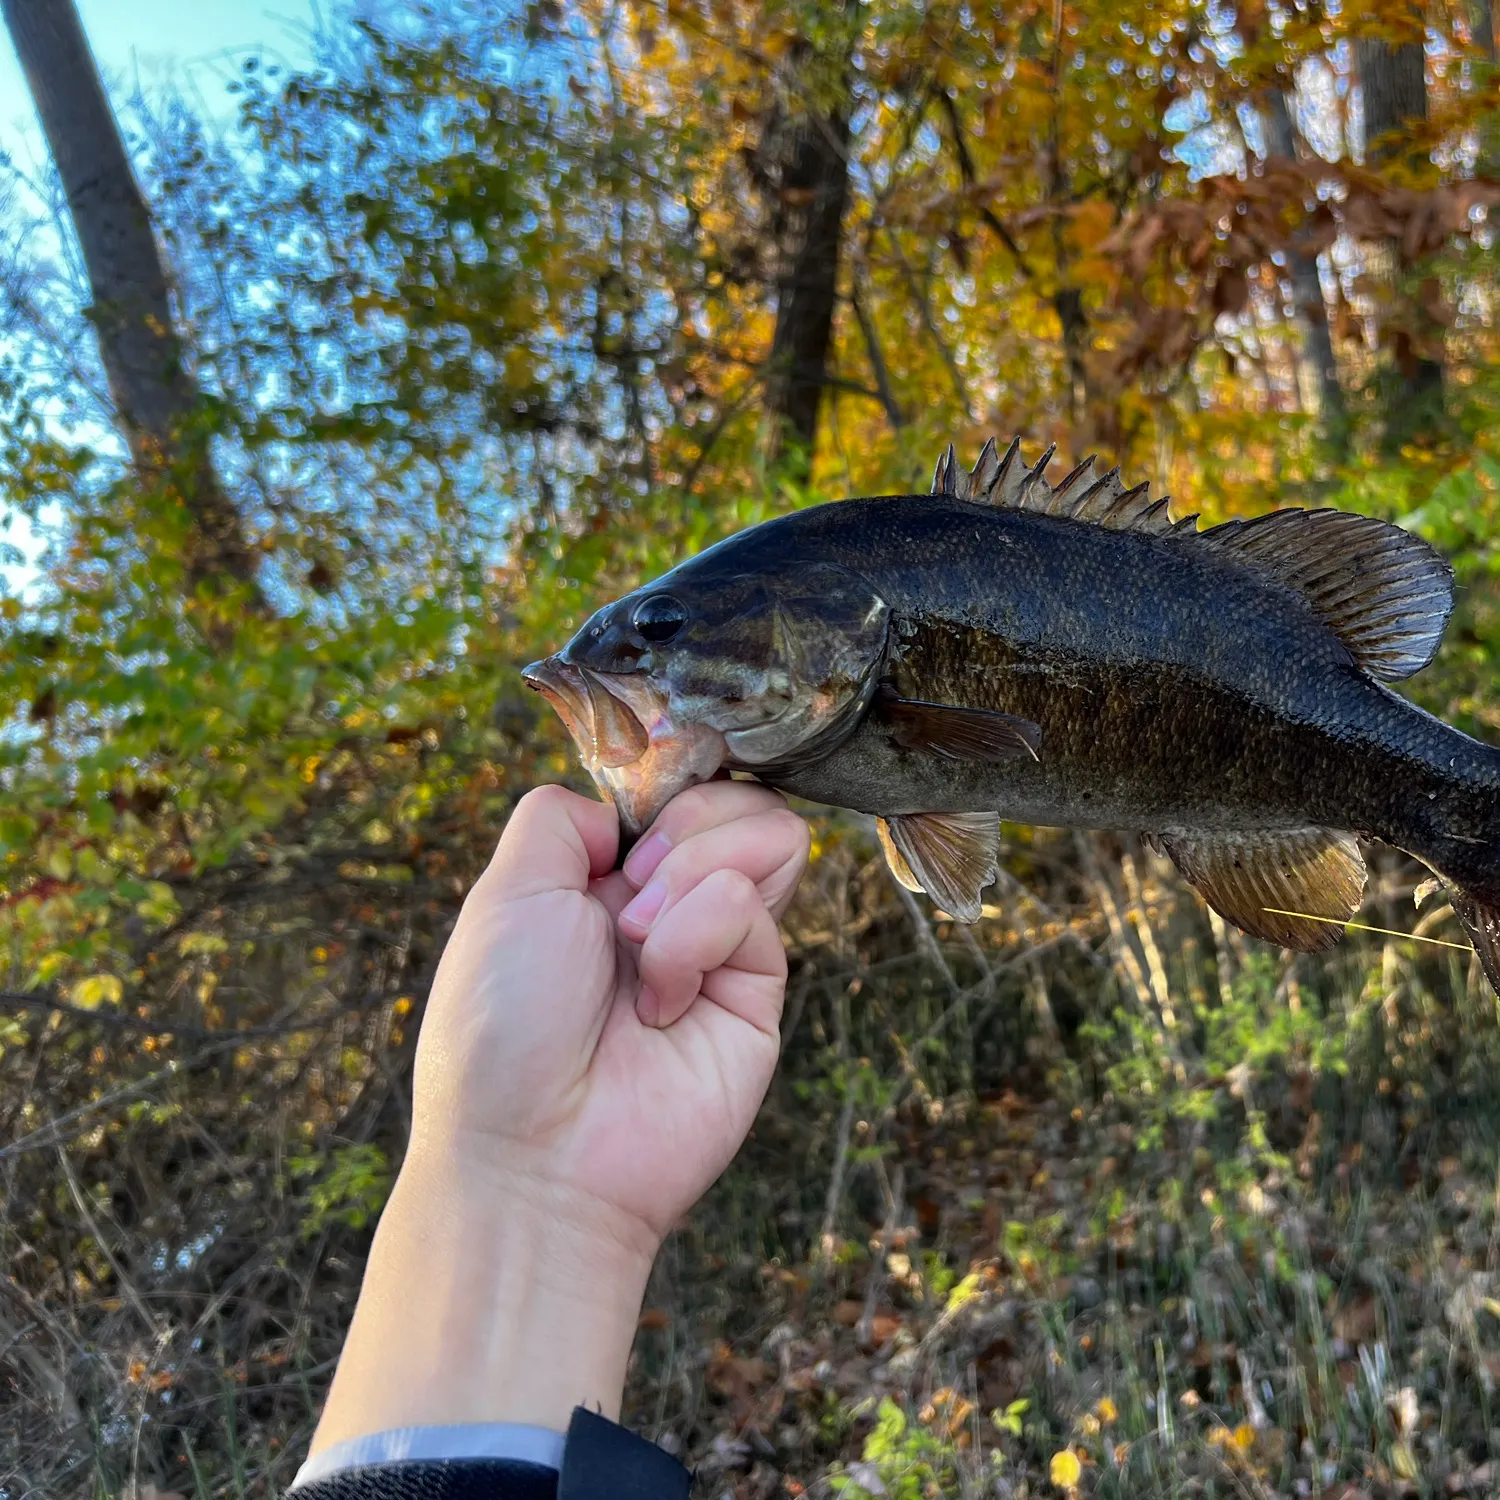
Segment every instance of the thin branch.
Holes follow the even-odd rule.
[[[891,236],[892,247],[912,297],[916,304],[926,330],[936,346],[948,372],[962,407],[969,420],[974,420],[974,412],[962,373],[955,356],[942,335],[925,292],[896,240]]]
[[[821,379],[821,384],[828,388],[859,396],[885,405],[886,399],[881,392],[852,379],[832,374],[825,374]]]
[[[976,170],[963,130],[955,99],[947,89],[938,89],[937,94],[948,119],[960,171],[965,187],[972,188],[977,180]],[[975,205],[983,221],[1001,242],[1014,259],[1018,269],[1028,281],[1035,281],[1035,274],[1010,230],[986,202],[976,201]]]
[[[898,403],[892,388],[889,373],[877,331],[856,285],[851,295],[851,303],[865,343],[876,382],[878,398],[885,408],[887,416],[893,428],[898,430],[905,426],[907,420]]]

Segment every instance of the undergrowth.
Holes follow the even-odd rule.
[[[1275,953],[1212,920],[1166,866],[1139,847],[1015,832],[987,921],[965,930],[895,887],[857,818],[820,821],[816,860],[788,923],[791,975],[780,1072],[742,1156],[661,1255],[633,1359],[626,1417],[693,1465],[711,1498],[1137,1495],[1312,1496],[1484,1493],[1499,1485],[1494,1384],[1500,1371],[1498,1004],[1459,951],[1366,935],[1319,959]],[[321,1020],[204,1057],[201,1036],[134,1032],[80,1012],[12,1032],[1,1060],[12,1128],[1,1158],[8,1277],[0,1301],[2,1495],[257,1497],[281,1493],[303,1456],[406,1128],[405,1079],[420,996],[479,843],[451,859],[396,964],[394,915],[319,907],[318,973],[280,978]],[[1370,921],[1454,937],[1441,907],[1414,907],[1414,869],[1392,856],[1374,865]],[[88,1082],[91,1057],[120,1073],[133,1054],[144,1070],[136,1090],[102,1102]],[[360,940],[383,952],[383,988],[338,967]],[[184,984],[233,955],[233,931],[221,952],[182,944]],[[389,894],[391,913],[421,907],[406,887]],[[190,1070],[160,1067],[191,1044]]]

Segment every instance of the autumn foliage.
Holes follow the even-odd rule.
[[[923,490],[949,441],[970,458],[990,433],[1104,459],[1208,517],[1331,503],[1408,525],[1455,560],[1461,604],[1422,701],[1478,735],[1499,739],[1497,258],[1500,134],[1490,5],[912,4],[453,0],[330,14],[320,67],[292,75],[245,60],[234,132],[217,134],[183,94],[114,97],[171,279],[171,313],[197,389],[189,419],[154,448],[116,409],[93,301],[46,185],[6,176],[0,251],[0,496],[47,544],[0,595],[0,1259],[0,1495],[276,1495],[295,1472],[354,1297],[362,1253],[407,1135],[411,1049],[441,945],[515,798],[540,780],[579,779],[567,746],[517,676],[605,598],[736,528],[820,498]],[[782,1072],[743,1160],[664,1256],[637,1347],[631,1415],[698,1465],[710,1495],[1323,1494],[1483,1493],[1495,1474],[1497,1021],[1445,908],[1394,855],[1377,862],[1367,925],[1434,941],[1360,937],[1329,959],[1295,961],[1224,930],[1145,849],[1012,828],[986,923],[959,931],[887,880],[869,828],[820,813],[813,873],[788,925],[792,970]],[[205,563],[203,485],[234,517],[234,567]]]

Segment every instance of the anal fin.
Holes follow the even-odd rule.
[[[1357,845],[1351,834],[1322,828],[1222,833],[1173,830],[1154,840],[1168,854],[1184,877],[1214,910],[1247,933],[1289,949],[1311,952],[1334,946],[1343,936],[1343,925],[1359,910],[1367,872]]]
[[[981,891],[998,877],[999,816],[994,813],[926,813],[896,815],[878,822],[879,835],[894,876],[909,889],[925,891],[939,907],[964,923],[978,921],[982,913]]]
[[[1040,727],[1031,720],[997,711],[963,707],[904,698],[888,688],[877,695],[874,709],[890,729],[894,743],[904,749],[930,752],[947,759],[993,762],[1019,758],[1039,759],[1042,734]]]
[[[1474,947],[1484,973],[1493,990],[1500,996],[1500,909],[1479,900],[1466,892],[1450,886],[1450,895],[1454,912]]]

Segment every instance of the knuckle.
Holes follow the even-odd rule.
[[[554,808],[562,808],[576,795],[561,785],[550,783],[535,787],[525,793],[517,803],[512,815],[512,820],[544,815]]]
[[[761,898],[757,886],[750,876],[737,869],[727,868],[720,871],[712,878],[719,888],[715,895],[739,911],[757,908],[761,905]]]
[[[811,830],[806,820],[784,804],[772,814],[778,827],[789,839],[797,851],[805,857],[811,846]]]
[[[679,794],[665,811],[661,821],[667,825],[668,832],[678,837],[698,827],[709,818],[711,807],[711,799],[702,785],[691,787]]]
[[[766,972],[771,978],[784,982],[789,974],[789,963],[786,951],[779,941],[774,946],[769,948]]]

